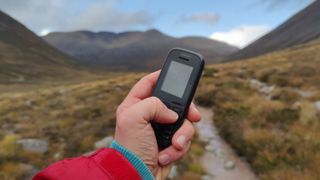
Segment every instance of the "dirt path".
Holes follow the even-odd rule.
[[[202,119],[196,126],[198,130],[200,140],[207,143],[206,148],[205,154],[200,159],[203,167],[206,173],[202,178],[204,180],[210,179],[219,180],[230,180],[234,179],[241,180],[252,180],[257,179],[256,177],[247,164],[243,161],[237,156],[235,154],[230,147],[222,138],[220,138],[216,129],[213,124],[213,113],[211,109],[199,107],[199,109],[202,115]]]

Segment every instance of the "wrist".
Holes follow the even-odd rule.
[[[154,177],[151,171],[150,170],[142,160],[135,154],[118,143],[117,141],[113,140],[110,147],[116,150],[122,154],[131,164],[135,167],[142,179],[154,179]]]

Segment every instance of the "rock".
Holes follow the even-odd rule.
[[[201,175],[201,180],[213,180],[215,178],[213,176],[207,175],[203,175],[202,177]]]
[[[298,101],[296,102],[292,105],[292,108],[296,110],[300,110],[302,107],[301,103]]]
[[[210,145],[205,146],[205,150],[209,152],[215,152],[215,149],[212,145],[208,144]]]
[[[259,91],[260,93],[265,94],[267,95],[271,93],[275,88],[274,86],[263,86]]]
[[[314,96],[315,93],[311,91],[306,91],[298,89],[294,89],[294,91],[302,97],[306,98],[310,98],[310,97]]]
[[[227,170],[233,170],[235,167],[235,162],[230,160],[229,160],[225,162],[224,165],[224,169]]]
[[[19,82],[24,82],[25,81],[25,77],[21,75],[20,74],[17,80]]]
[[[276,88],[272,84],[272,86],[267,85],[267,84],[255,79],[251,79],[250,82],[250,86],[251,88],[256,90],[261,94],[263,94],[266,98],[268,100],[272,99],[271,94]]]
[[[254,89],[259,89],[263,87],[264,85],[265,84],[255,79],[250,79],[250,87]]]
[[[114,90],[118,91],[122,91],[123,89],[121,85],[118,84],[114,86]]]
[[[32,107],[34,103],[32,100],[27,100],[26,99],[25,104],[27,107]]]
[[[320,115],[320,101],[318,101],[314,103],[315,108],[318,115]]]
[[[60,152],[58,152],[54,154],[54,159],[58,160],[61,159],[62,155],[62,153]]]
[[[222,160],[226,159],[225,158],[225,154],[223,150],[221,149],[217,149],[215,152],[217,157]]]
[[[176,179],[176,178],[178,175],[177,166],[175,165],[173,165],[168,176],[168,178],[172,179]]]
[[[112,136],[108,136],[104,138],[94,143],[96,144],[94,145],[96,149],[97,149],[110,146],[111,142],[113,141],[113,137]]]
[[[17,143],[21,145],[23,149],[23,150],[32,152],[36,152],[43,153],[48,151],[48,149],[49,145],[47,141],[43,140],[35,139],[20,139],[22,140],[18,140]]]

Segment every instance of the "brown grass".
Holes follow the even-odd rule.
[[[217,65],[208,68],[207,72],[211,72],[210,68],[214,68],[214,75],[206,75],[201,81],[199,90],[196,99],[199,104],[212,107],[215,113],[214,121],[220,133],[225,140],[230,143],[237,153],[246,159],[261,179],[318,179],[320,168],[319,164],[320,148],[319,135],[320,118],[316,114],[313,103],[319,99],[320,81],[320,42],[316,41],[299,47],[262,56],[248,60]],[[277,88],[271,93],[269,98],[259,92],[255,89],[250,88],[250,79],[257,79],[270,85],[274,85]],[[306,98],[301,96],[293,90],[297,88],[306,91],[314,92],[314,95]]]

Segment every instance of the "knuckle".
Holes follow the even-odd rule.
[[[152,96],[154,97],[150,97],[150,99],[149,99],[152,106],[153,104],[155,108],[153,108],[155,116],[158,117],[159,117],[161,113],[165,112],[166,108],[166,107],[159,98]]]
[[[158,104],[157,105],[161,103],[161,100],[158,98],[154,96],[153,96],[149,98],[150,102],[154,104]]]

